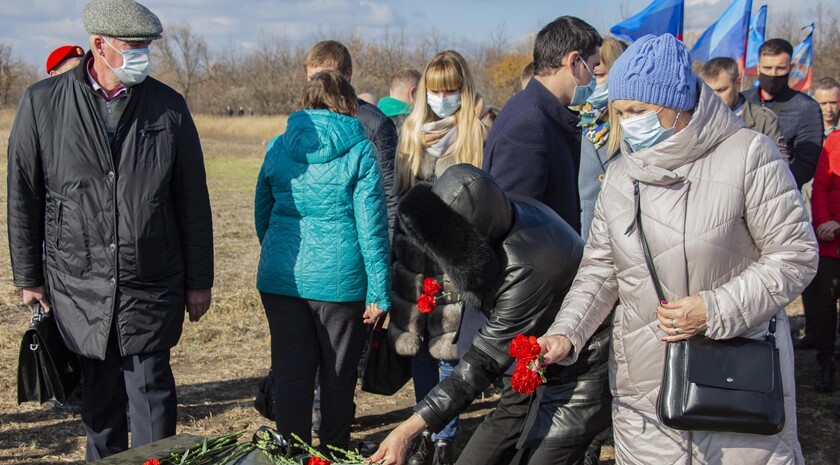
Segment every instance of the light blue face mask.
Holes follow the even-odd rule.
[[[607,105],[609,96],[608,93],[608,84],[605,80],[605,82],[596,86],[593,93],[586,101],[594,108],[601,108]]]
[[[630,147],[634,152],[643,149],[651,147],[673,135],[675,131],[676,122],[680,114],[678,111],[673,128],[666,129],[662,126],[658,118],[658,113],[662,111],[662,107],[658,111],[652,112],[648,112],[638,116],[620,121],[622,132],[622,138]]]
[[[438,96],[430,92],[427,92],[427,102],[431,110],[440,118],[445,118],[453,114],[460,109],[461,103],[461,96],[460,91],[453,94],[443,97]]]
[[[591,78],[588,85],[577,85],[576,86],[570,105],[573,106],[583,105],[594,92],[597,84],[594,74],[589,68],[585,60],[581,56],[582,63],[589,73]],[[577,84],[577,79],[572,76],[576,84]]]
[[[103,41],[116,51],[122,54],[123,64],[118,68],[113,67],[105,60],[106,65],[112,70],[119,81],[124,85],[128,87],[141,83],[148,75],[150,67],[150,49],[147,47],[134,49],[120,50],[115,47],[107,40],[103,39]]]

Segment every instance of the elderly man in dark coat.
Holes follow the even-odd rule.
[[[131,416],[132,446],[142,445],[176,433],[176,386],[170,365],[170,349],[179,341],[185,310],[195,322],[209,309],[213,279],[212,221],[202,153],[197,132],[183,96],[148,75],[150,42],[159,37],[163,29],[156,15],[133,0],[92,0],[83,11],[91,49],[74,70],[32,85],[22,97],[9,140],[8,165],[8,225],[14,283],[22,289],[24,303],[31,306],[38,302],[53,312],[66,345],[80,356],[85,388],[82,401],[82,418],[87,435],[87,459],[91,461],[128,449],[127,406]]]

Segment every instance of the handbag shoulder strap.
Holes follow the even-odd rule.
[[[639,231],[640,241],[646,264],[654,286],[658,298],[660,302],[666,301],[654,264],[642,224],[642,220],[640,200],[639,184],[639,180],[634,180],[634,194],[636,209],[636,225]]]
[[[640,240],[646,264],[660,303],[666,300],[654,264],[647,240],[643,229],[641,211],[639,185],[639,181],[634,179],[634,193],[636,208],[636,225],[639,231]],[[775,348],[776,317],[774,315],[770,320],[768,330],[767,339]]]

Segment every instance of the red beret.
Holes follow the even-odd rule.
[[[67,45],[58,48],[51,52],[46,62],[46,72],[48,73],[59,65],[65,59],[84,56],[84,51],[81,47],[74,45]]]

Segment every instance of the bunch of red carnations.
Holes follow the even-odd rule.
[[[524,394],[530,394],[534,392],[536,388],[545,383],[546,379],[544,373],[545,369],[541,365],[542,358],[541,353],[541,349],[537,342],[537,338],[533,336],[527,336],[519,334],[512,341],[509,350],[509,354],[516,359],[516,366],[511,380],[513,389],[518,392]]]
[[[424,279],[422,290],[423,291],[418,299],[416,304],[419,311],[425,314],[432,312],[437,306],[436,300],[439,293],[443,297],[447,297],[450,293],[441,293],[443,286],[438,281],[430,277]]]

